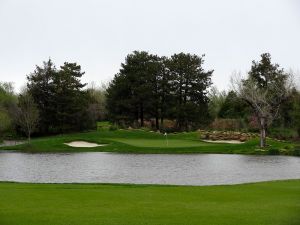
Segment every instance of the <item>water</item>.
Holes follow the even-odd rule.
[[[234,155],[210,154],[182,154],[178,155],[156,154],[123,154],[101,153],[73,153],[65,154],[61,153],[41,154],[33,154],[13,152],[0,152],[0,181],[9,181],[47,183],[124,183],[147,184],[166,184],[189,185],[203,185],[232,184],[263,181],[289,179],[300,179],[300,157],[276,156],[256,156]]]

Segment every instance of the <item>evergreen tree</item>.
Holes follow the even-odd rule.
[[[174,93],[176,101],[176,115],[178,127],[181,130],[188,130],[190,125],[194,126],[198,126],[201,122],[204,123],[207,119],[209,115],[208,112],[208,101],[207,92],[208,88],[211,84],[211,76],[214,71],[206,71],[202,68],[204,61],[203,57],[204,56],[200,57],[196,55],[181,53],[179,54],[174,54],[169,61],[168,65],[171,75],[171,79],[172,85],[174,89]]]
[[[121,64],[120,72],[116,74],[107,91],[107,99],[108,109],[113,119],[118,121],[123,120],[132,122],[136,122],[140,121],[140,126],[144,126],[145,117],[149,118],[154,115],[158,119],[158,106],[159,80],[159,75],[161,68],[158,57],[154,55],[151,55],[146,52],[140,52],[136,51],[126,57],[125,63]]]
[[[250,115],[250,111],[249,106],[247,103],[237,96],[237,95],[234,91],[230,91],[227,95],[225,100],[223,104],[220,109],[218,116],[221,118],[239,119],[244,118],[248,115]]]
[[[55,125],[59,131],[62,133],[69,130],[81,130],[81,121],[78,121],[78,118],[83,119],[81,114],[87,109],[88,103],[88,97],[86,92],[82,90],[86,85],[81,83],[80,79],[84,74],[84,72],[81,72],[81,66],[75,63],[71,63],[65,62],[63,66],[61,66],[59,72],[55,74],[53,81],[54,91],[55,89],[54,96],[56,108],[56,116]]]
[[[126,57],[125,63],[121,65],[120,71],[111,82],[107,91],[107,102],[108,110],[112,120],[117,121],[123,120],[129,123],[140,122],[139,125],[143,127],[145,118],[149,120],[155,118],[155,128],[159,129],[165,118],[177,120],[178,128],[187,130],[190,126],[196,126],[207,119],[208,114],[207,105],[208,101],[207,94],[207,89],[211,83],[211,75],[213,71],[204,71],[202,65],[204,62],[203,58],[195,55],[181,53],[173,55],[170,59],[149,54],[146,52],[140,52],[136,51]]]
[[[73,131],[86,129],[90,127],[94,127],[96,125],[91,120],[87,111],[88,107],[89,97],[88,92],[82,89],[87,85],[81,83],[80,79],[85,72],[81,72],[81,66],[75,63],[71,63],[65,62],[58,71],[50,59],[46,62],[44,62],[43,67],[37,66],[35,71],[27,77],[28,81],[27,86],[29,92],[37,105],[40,116],[39,131],[44,134],[51,133],[62,133],[68,131]]]
[[[27,76],[28,83],[27,84],[28,90],[37,105],[38,109],[40,113],[39,130],[42,133],[47,134],[53,128],[53,124],[56,120],[56,106],[55,97],[54,92],[55,94],[55,88],[53,84],[53,80],[55,76],[56,76],[58,72],[56,68],[51,59],[50,58],[47,62],[43,62],[43,67],[37,66],[34,72]]]

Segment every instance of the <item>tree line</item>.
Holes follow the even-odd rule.
[[[187,131],[201,127],[207,128],[209,124],[217,118],[242,119],[244,123],[252,123],[260,131],[261,139],[260,146],[264,147],[266,143],[266,133],[273,123],[281,126],[289,120],[300,134],[299,110],[299,94],[294,85],[291,72],[287,72],[277,64],[272,62],[270,53],[263,53],[259,61],[253,61],[249,72],[243,77],[239,74],[232,78],[232,90],[226,94],[222,93],[218,96],[217,91],[212,86],[211,77],[214,70],[203,70],[204,56],[181,53],[175,54],[170,57],[162,57],[144,52],[135,51],[127,56],[119,72],[115,76],[107,90],[107,105],[110,119],[119,124],[144,127],[144,120],[154,121],[154,128],[158,130],[164,130],[164,119],[176,121],[175,131]],[[292,108],[288,108],[287,104],[292,104]]]
[[[81,82],[81,79],[84,74],[81,69],[81,66],[76,63],[65,62],[58,70],[50,58],[48,61],[43,62],[43,66],[36,66],[35,70],[27,76],[27,82],[19,94],[15,94],[12,83],[0,83],[0,138],[6,133],[15,134],[21,133],[26,134],[29,140],[33,132],[37,135],[59,134],[63,133],[95,129],[97,120],[103,119],[106,111],[104,108],[105,90],[94,86],[87,87],[87,84]]]
[[[11,83],[0,83],[0,138],[6,134],[26,134],[29,138],[33,132],[37,135],[45,135],[94,129],[98,120],[108,120],[123,127],[150,127],[155,130],[166,131],[187,131],[201,128],[220,129],[259,130],[261,134],[261,146],[265,146],[266,132],[272,133],[280,129],[280,134],[289,135],[293,132],[297,132],[300,137],[300,94],[291,79],[293,72],[284,70],[277,64],[272,62],[271,55],[267,53],[261,55],[260,60],[252,62],[249,72],[243,76],[237,73],[232,81],[232,86],[229,91],[218,91],[212,84],[211,78],[213,70],[204,70],[204,55],[199,56],[187,53],[178,53],[169,57],[156,55],[143,51],[134,51],[126,57],[119,71],[114,77],[108,86],[97,87],[92,83],[88,85],[80,80],[84,74],[79,64],[66,62],[57,69],[51,59],[36,67],[35,70],[27,76],[27,83],[20,93],[16,94]],[[171,121],[173,123],[172,127],[165,125]]]
[[[114,122],[143,127],[145,120],[153,120],[154,125],[157,130],[163,128],[164,119],[176,120],[176,128],[179,130],[189,130],[198,127],[202,124],[207,124],[208,110],[208,96],[207,98],[208,89],[212,83],[211,78],[213,70],[206,71],[203,67],[204,61],[204,56],[200,56],[182,53],[172,55],[171,57],[162,57],[142,51],[136,51],[127,56],[119,71],[111,82],[107,90],[107,106],[109,118]]]
[[[82,89],[88,84],[83,84],[80,79],[85,74],[81,70],[81,66],[75,63],[71,63],[65,62],[58,70],[50,59],[41,67],[37,65],[34,72],[27,76],[27,89],[36,104],[39,111],[39,132],[43,134],[54,133],[63,133],[69,131],[80,131],[94,126],[94,121],[91,122],[88,109],[89,96],[87,91]]]
[[[279,130],[281,134],[276,134],[276,138],[295,138],[300,136],[300,93],[296,88],[294,83],[292,71],[287,72],[276,63],[272,63],[270,53],[263,53],[259,61],[253,61],[249,72],[243,77],[238,73],[232,77],[232,89],[227,93],[223,92],[219,92],[215,89],[211,90],[209,107],[210,113],[216,119],[237,119],[244,123],[244,128],[255,130],[259,130],[261,135],[260,146],[263,147],[266,145],[266,132],[273,133]]]

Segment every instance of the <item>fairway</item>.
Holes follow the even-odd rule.
[[[201,224],[208,225],[212,224],[221,225],[295,225],[300,224],[300,180],[293,181],[268,182],[253,184],[226,186],[192,187],[186,186],[115,185],[87,184],[32,184],[10,183],[0,183],[0,225],[65,225],[69,224],[76,225],[140,225],[144,224],[155,225],[197,225]]]
[[[208,146],[211,144],[203,142],[199,140],[198,141],[194,140],[187,140],[181,139],[183,140],[177,139],[170,139],[166,140],[166,138],[162,137],[162,139],[137,139],[139,138],[134,139],[116,138],[111,140],[115,141],[138,147],[148,147],[163,148],[190,147]]]

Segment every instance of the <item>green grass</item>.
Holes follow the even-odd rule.
[[[209,143],[201,142],[198,140],[191,140],[177,139],[173,139],[167,140],[162,138],[160,139],[152,139],[138,138],[134,139],[118,138],[111,139],[115,141],[138,147],[145,147],[164,148],[174,148],[193,147],[208,146],[211,144]]]
[[[300,180],[293,181],[267,182],[251,184],[224,186],[193,187],[189,186],[169,186],[135,185],[72,184],[33,184],[11,183],[0,183],[0,224],[7,225],[111,225],[230,225],[300,225]]]
[[[112,124],[108,121],[100,121],[102,122],[97,122],[96,126],[97,124],[97,129],[109,129],[109,128],[111,125]]]
[[[107,129],[101,129],[97,131],[62,135],[32,139],[31,144],[25,144],[16,146],[2,147],[0,149],[11,150],[18,150],[32,152],[80,152],[84,151],[109,152],[140,153],[225,153],[229,154],[233,153],[238,154],[268,154],[268,152],[259,150],[258,145],[258,139],[251,140],[243,144],[219,144],[200,141],[197,132],[170,134],[168,136],[168,144],[164,135],[158,133],[139,130],[122,130],[110,131]],[[271,139],[267,141],[270,146],[265,150],[272,149],[281,149],[280,154],[291,154],[293,147],[293,143],[275,141]],[[106,146],[91,148],[75,148],[65,145],[66,142],[77,141],[75,140],[80,140],[93,142],[101,144],[107,144]]]

